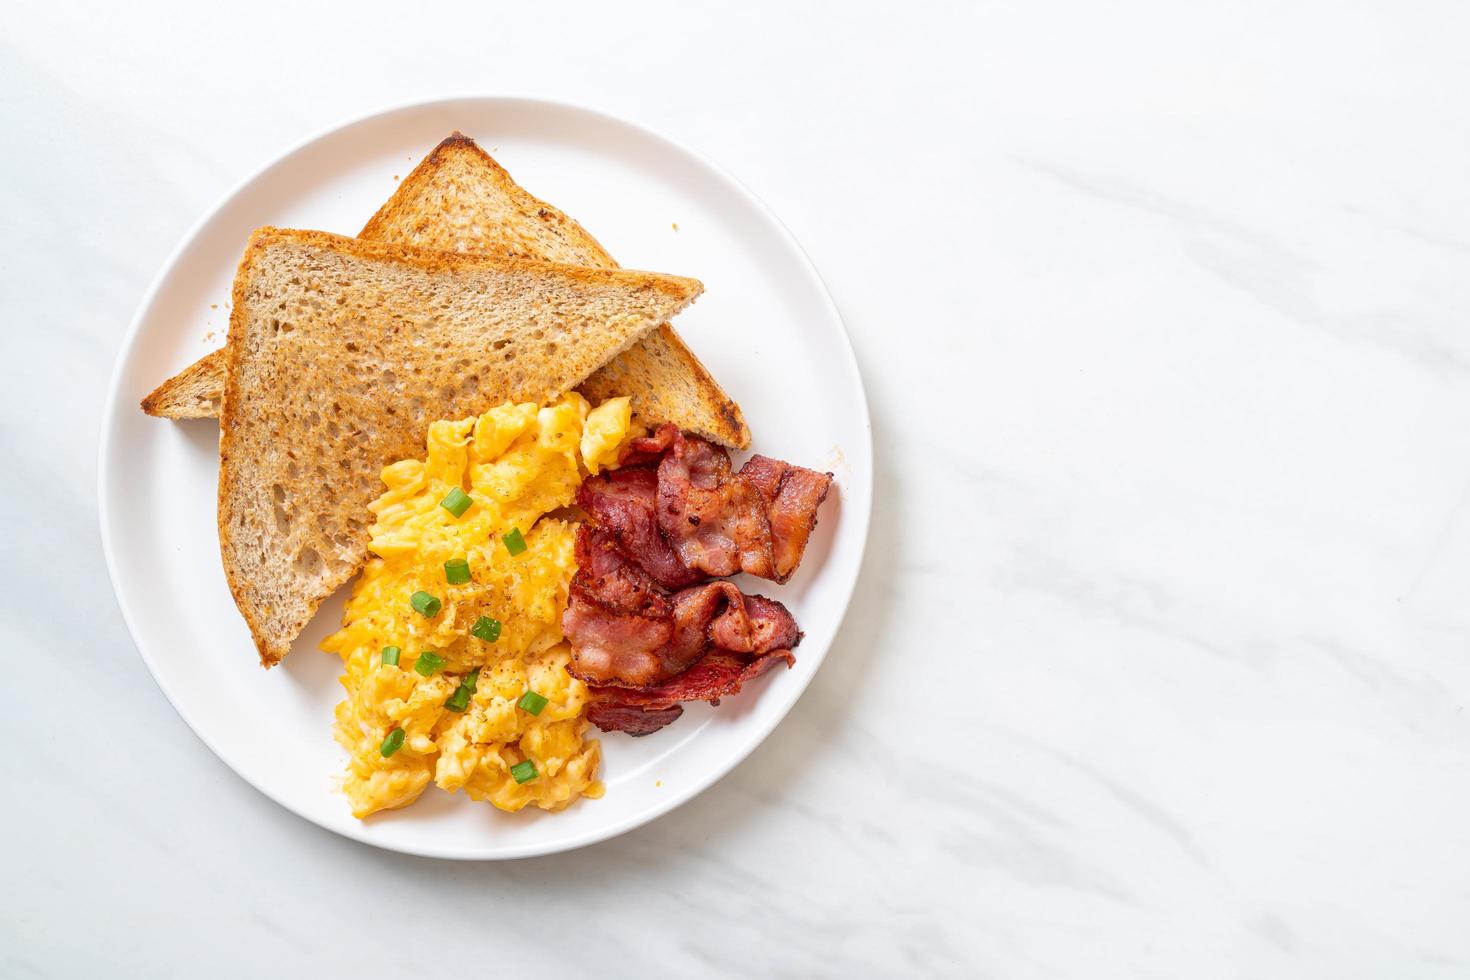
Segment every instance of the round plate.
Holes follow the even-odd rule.
[[[103,422],[99,485],[102,539],[117,599],[143,659],[180,715],[222,760],[272,799],[321,826],[366,843],[415,854],[468,859],[509,858],[568,850],[633,829],[691,798],[745,758],[788,712],[826,655],[855,585],[865,544],[871,501],[871,427],[859,372],[837,311],[811,263],[774,215],[748,191],[700,154],[633,124],[580,107],[522,98],[466,97],[403,105],[339,126],[286,153],[235,189],[185,237],[147,293],[121,347]],[[801,568],[788,586],[744,581],[741,588],[785,601],[806,633],[793,668],[764,676],[718,708],[691,704],[677,723],[652,736],[603,735],[605,796],[552,814],[530,809],[511,815],[431,787],[413,806],[357,821],[337,787],[345,759],[330,735],[341,661],[315,648],[340,620],[342,593],[326,604],[281,667],[264,672],[224,581],[216,535],[217,425],[212,419],[177,423],[145,417],[138,401],[161,381],[224,341],[234,269],[250,230],[265,224],[355,234],[410,169],[455,128],[475,138],[528,190],[571,214],[626,266],[697,276],[706,294],[675,322],[682,336],[745,411],[757,451],[834,473],[837,479]]]

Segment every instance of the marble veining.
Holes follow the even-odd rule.
[[[9,12],[0,50],[0,119],[12,141],[3,164],[1,468],[0,636],[11,656],[2,699],[0,977],[366,976],[466,969],[509,975],[1446,978],[1470,976],[1470,423],[1470,216],[1465,7],[1439,3],[1028,4],[792,5],[760,1],[718,11],[661,3],[550,9],[455,3],[429,19],[377,1],[354,5],[352,18],[297,4],[250,8],[31,4]],[[178,719],[136,655],[114,603],[98,545],[95,464],[103,393],[125,327],[154,272],[200,212],[266,157],[339,119],[418,95],[502,90],[586,101],[661,129],[716,158],[773,206],[814,259],[847,321],[874,411],[876,513],[859,591],[825,666],[792,714],[751,758],[702,796],[652,825],[579,853],[493,865],[451,864],[377,851],[338,838],[282,810],[231,773]]]

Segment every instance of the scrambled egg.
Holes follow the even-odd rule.
[[[414,801],[431,783],[512,812],[529,804],[556,811],[581,796],[599,797],[600,743],[584,740],[586,687],[564,671],[570,655],[559,628],[574,564],[574,525],[546,514],[571,504],[584,474],[613,464],[631,429],[629,399],[613,398],[594,409],[573,392],[548,407],[506,403],[477,418],[434,422],[429,429],[426,461],[402,460],[382,470],[387,492],[374,502],[369,561],[354,587],[341,628],[322,647],[343,657],[346,698],[336,709],[335,737],[350,756],[343,787],[357,818]],[[457,490],[471,501],[460,517],[441,504]],[[450,584],[465,573],[445,568],[457,559],[469,562],[469,582]]]

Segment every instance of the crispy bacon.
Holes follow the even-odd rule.
[[[787,581],[799,565],[810,535],[816,524],[815,514],[830,490],[832,473],[821,473],[756,454],[740,470],[738,476],[756,489],[762,499],[770,529],[772,576],[767,576],[779,582]]]
[[[678,427],[667,423],[662,425],[651,435],[630,440],[621,453],[619,463],[624,467],[658,463],[679,434]]]
[[[720,577],[742,572],[785,583],[797,569],[816,521],[817,511],[829,492],[832,476],[756,455],[734,474],[726,450],[665,424],[652,436],[633,440],[623,454],[624,468],[584,482],[577,500],[597,524],[612,531],[625,555],[642,567],[665,589],[679,589],[707,577]]]
[[[682,562],[659,529],[656,512],[658,485],[657,471],[652,466],[621,468],[600,476],[588,478],[578,491],[577,502],[597,526],[608,532],[624,555],[638,564],[664,589],[677,590],[702,580],[706,576]]]
[[[784,605],[779,602],[760,595],[743,595],[731,582],[714,582],[696,589],[687,589],[675,596],[676,620],[680,615],[680,607],[691,611],[690,616],[701,618],[707,610],[719,608],[720,597],[724,599],[724,610],[709,620],[709,635],[712,645],[717,649],[758,655],[778,649],[790,649],[799,643],[801,636],[794,619]]]
[[[737,694],[744,683],[759,676],[778,664],[793,665],[795,657],[789,649],[778,649],[750,660],[735,655],[717,651],[709,654],[692,667],[670,681],[652,688],[634,689],[592,686],[592,700],[587,717],[603,731],[621,731],[636,736],[651,734],[677,719],[683,713],[679,702],[703,700],[717,705],[721,698]]]
[[[678,719],[683,714],[683,707],[676,705],[658,710],[650,710],[634,705],[621,704],[614,700],[595,700],[588,703],[585,717],[601,730],[607,732],[623,732],[635,737],[652,734]],[[609,691],[618,692],[616,687]]]
[[[782,604],[764,597],[742,595],[732,582],[708,582],[664,597],[641,568],[625,560],[610,533],[584,524],[578,531],[576,550],[579,569],[572,582],[562,626],[574,654],[568,672],[591,684],[641,688],[659,685],[691,667],[712,649],[754,656],[795,645],[801,637],[794,620]]]
[[[568,670],[581,679],[634,684],[653,684],[677,671],[675,662],[661,656],[674,636],[673,604],[654,585],[642,569],[624,559],[609,532],[583,524],[578,530],[575,549],[579,569],[571,581],[568,604],[562,620],[563,631],[573,647],[573,662]]]
[[[770,530],[760,492],[747,482],[733,477],[728,453],[706,441],[676,432],[671,446],[658,467],[658,525],[680,559],[687,566],[711,576],[729,576],[743,570],[760,577],[772,578],[769,557]]]
[[[734,473],[726,450],[667,424],[650,436],[633,440],[622,454],[620,469],[584,480],[576,501],[590,519],[577,530],[577,568],[562,626],[573,651],[568,671],[591,686],[587,718],[603,730],[643,735],[659,730],[682,715],[681,702],[703,700],[715,704],[778,663],[792,664],[801,635],[789,611],[777,600],[742,594],[732,582],[706,580],[742,572],[785,583],[798,567],[833,476],[757,455]]]
[[[712,652],[694,666],[669,682],[651,688],[639,689],[608,689],[594,686],[593,693],[625,705],[636,705],[647,710],[660,710],[685,701],[706,701],[717,705],[721,698],[737,694],[744,682],[754,679],[779,663],[784,663],[789,667],[795,663],[794,654],[788,648],[767,653],[752,660],[728,653]]]

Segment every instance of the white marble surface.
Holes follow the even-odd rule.
[[[8,12],[0,52],[3,361],[0,634],[8,651],[0,758],[0,974],[7,977],[406,976],[459,967],[502,974],[1100,977],[1462,977],[1470,973],[1470,399],[1470,73],[1467,8],[1447,3],[1157,3],[920,5],[905,13],[747,1],[716,18],[681,4],[545,11],[478,2],[416,24],[406,4],[355,3],[344,19],[289,6],[29,4]],[[502,90],[589,102],[669,132],[722,161],[769,202],[809,250],[843,309],[869,387],[877,438],[879,503],[858,599],[825,667],[786,723],[733,775],[680,811],[619,840],[566,856],[499,865],[457,865],[382,853],[332,836],[280,809],[232,774],[184,726],[151,681],[118,617],[96,540],[95,463],[102,391],[131,311],[175,241],[219,195],[279,149],[341,118],[418,95]]]

